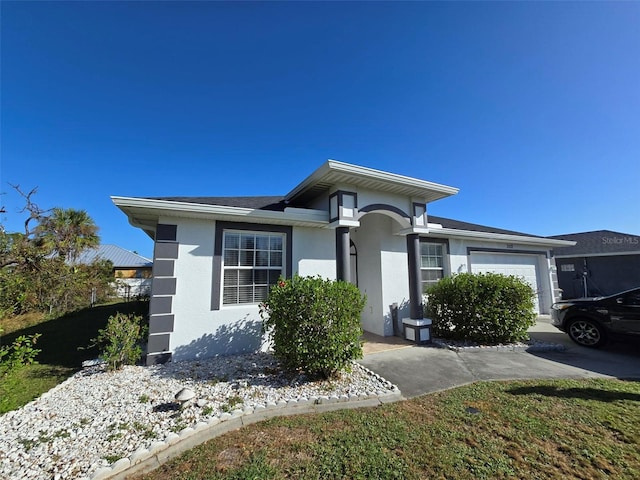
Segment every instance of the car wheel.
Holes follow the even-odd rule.
[[[572,340],[581,346],[597,348],[605,344],[606,342],[606,333],[602,327],[596,322],[589,319],[580,318],[578,319],[572,320],[568,327],[567,332]]]

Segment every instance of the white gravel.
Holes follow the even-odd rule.
[[[257,353],[248,355],[221,357],[200,361],[171,363],[152,367],[129,366],[118,372],[106,372],[101,365],[86,368],[19,410],[10,412],[0,417],[0,479],[72,479],[91,476],[120,459],[129,457],[141,448],[150,448],[154,442],[164,441],[188,427],[193,427],[200,422],[207,422],[228,412],[298,400],[335,396],[357,396],[398,392],[397,388],[354,362],[352,371],[333,381],[310,381],[302,375],[288,376],[281,371],[276,360],[270,354]],[[195,391],[195,398],[180,410],[173,396],[184,387]]]

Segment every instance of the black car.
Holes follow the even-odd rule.
[[[574,299],[561,301],[554,304],[551,311],[552,324],[569,335],[572,340],[580,345],[588,347],[599,347],[605,344],[609,338],[618,337],[633,337],[640,338],[640,287],[616,294],[604,297]]]

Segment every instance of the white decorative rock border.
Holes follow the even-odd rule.
[[[435,347],[448,349],[456,352],[465,351],[475,351],[488,350],[499,351],[522,352],[541,352],[556,351],[561,352],[566,350],[565,345],[532,339],[527,342],[520,342],[508,344],[490,345],[485,345],[467,342],[449,340],[437,338],[433,338],[432,343]]]
[[[103,366],[93,365],[76,374],[20,409],[0,416],[0,478],[43,479],[101,479],[122,478],[132,473],[149,471],[167,460],[196,445],[233,429],[271,417],[377,405],[403,398],[397,387],[359,364],[354,363],[351,371],[338,380],[324,381],[311,381],[300,375],[292,377],[281,372],[272,356],[267,354],[251,354],[190,362],[180,362],[154,367],[126,367],[120,372],[105,372]],[[180,408],[173,397],[182,388],[193,390],[197,396]]]
[[[391,393],[373,392],[353,397],[343,395],[339,396],[302,398],[298,400],[290,400],[283,404],[259,405],[255,409],[237,410],[231,413],[225,413],[205,424],[198,424],[195,428],[186,428],[175,438],[168,439],[164,442],[154,442],[150,448],[137,451],[128,458],[118,460],[109,467],[100,468],[90,477],[85,477],[80,480],[122,480],[133,474],[143,474],[151,471],[188,450],[207,441],[234,430],[269,418],[309,413],[318,413],[340,409],[378,406],[387,403],[398,401],[404,399],[397,387]]]

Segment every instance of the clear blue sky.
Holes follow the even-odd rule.
[[[15,212],[22,203],[7,183],[40,188],[35,200],[43,207],[85,208],[99,226],[103,241],[152,256],[152,241],[129,223],[108,196],[235,195],[283,195],[328,158],[460,187],[459,195],[430,204],[430,214],[542,235],[605,229],[640,235],[640,2],[359,3],[11,2],[1,2],[1,161],[2,221],[8,229],[19,229],[24,217]]]

